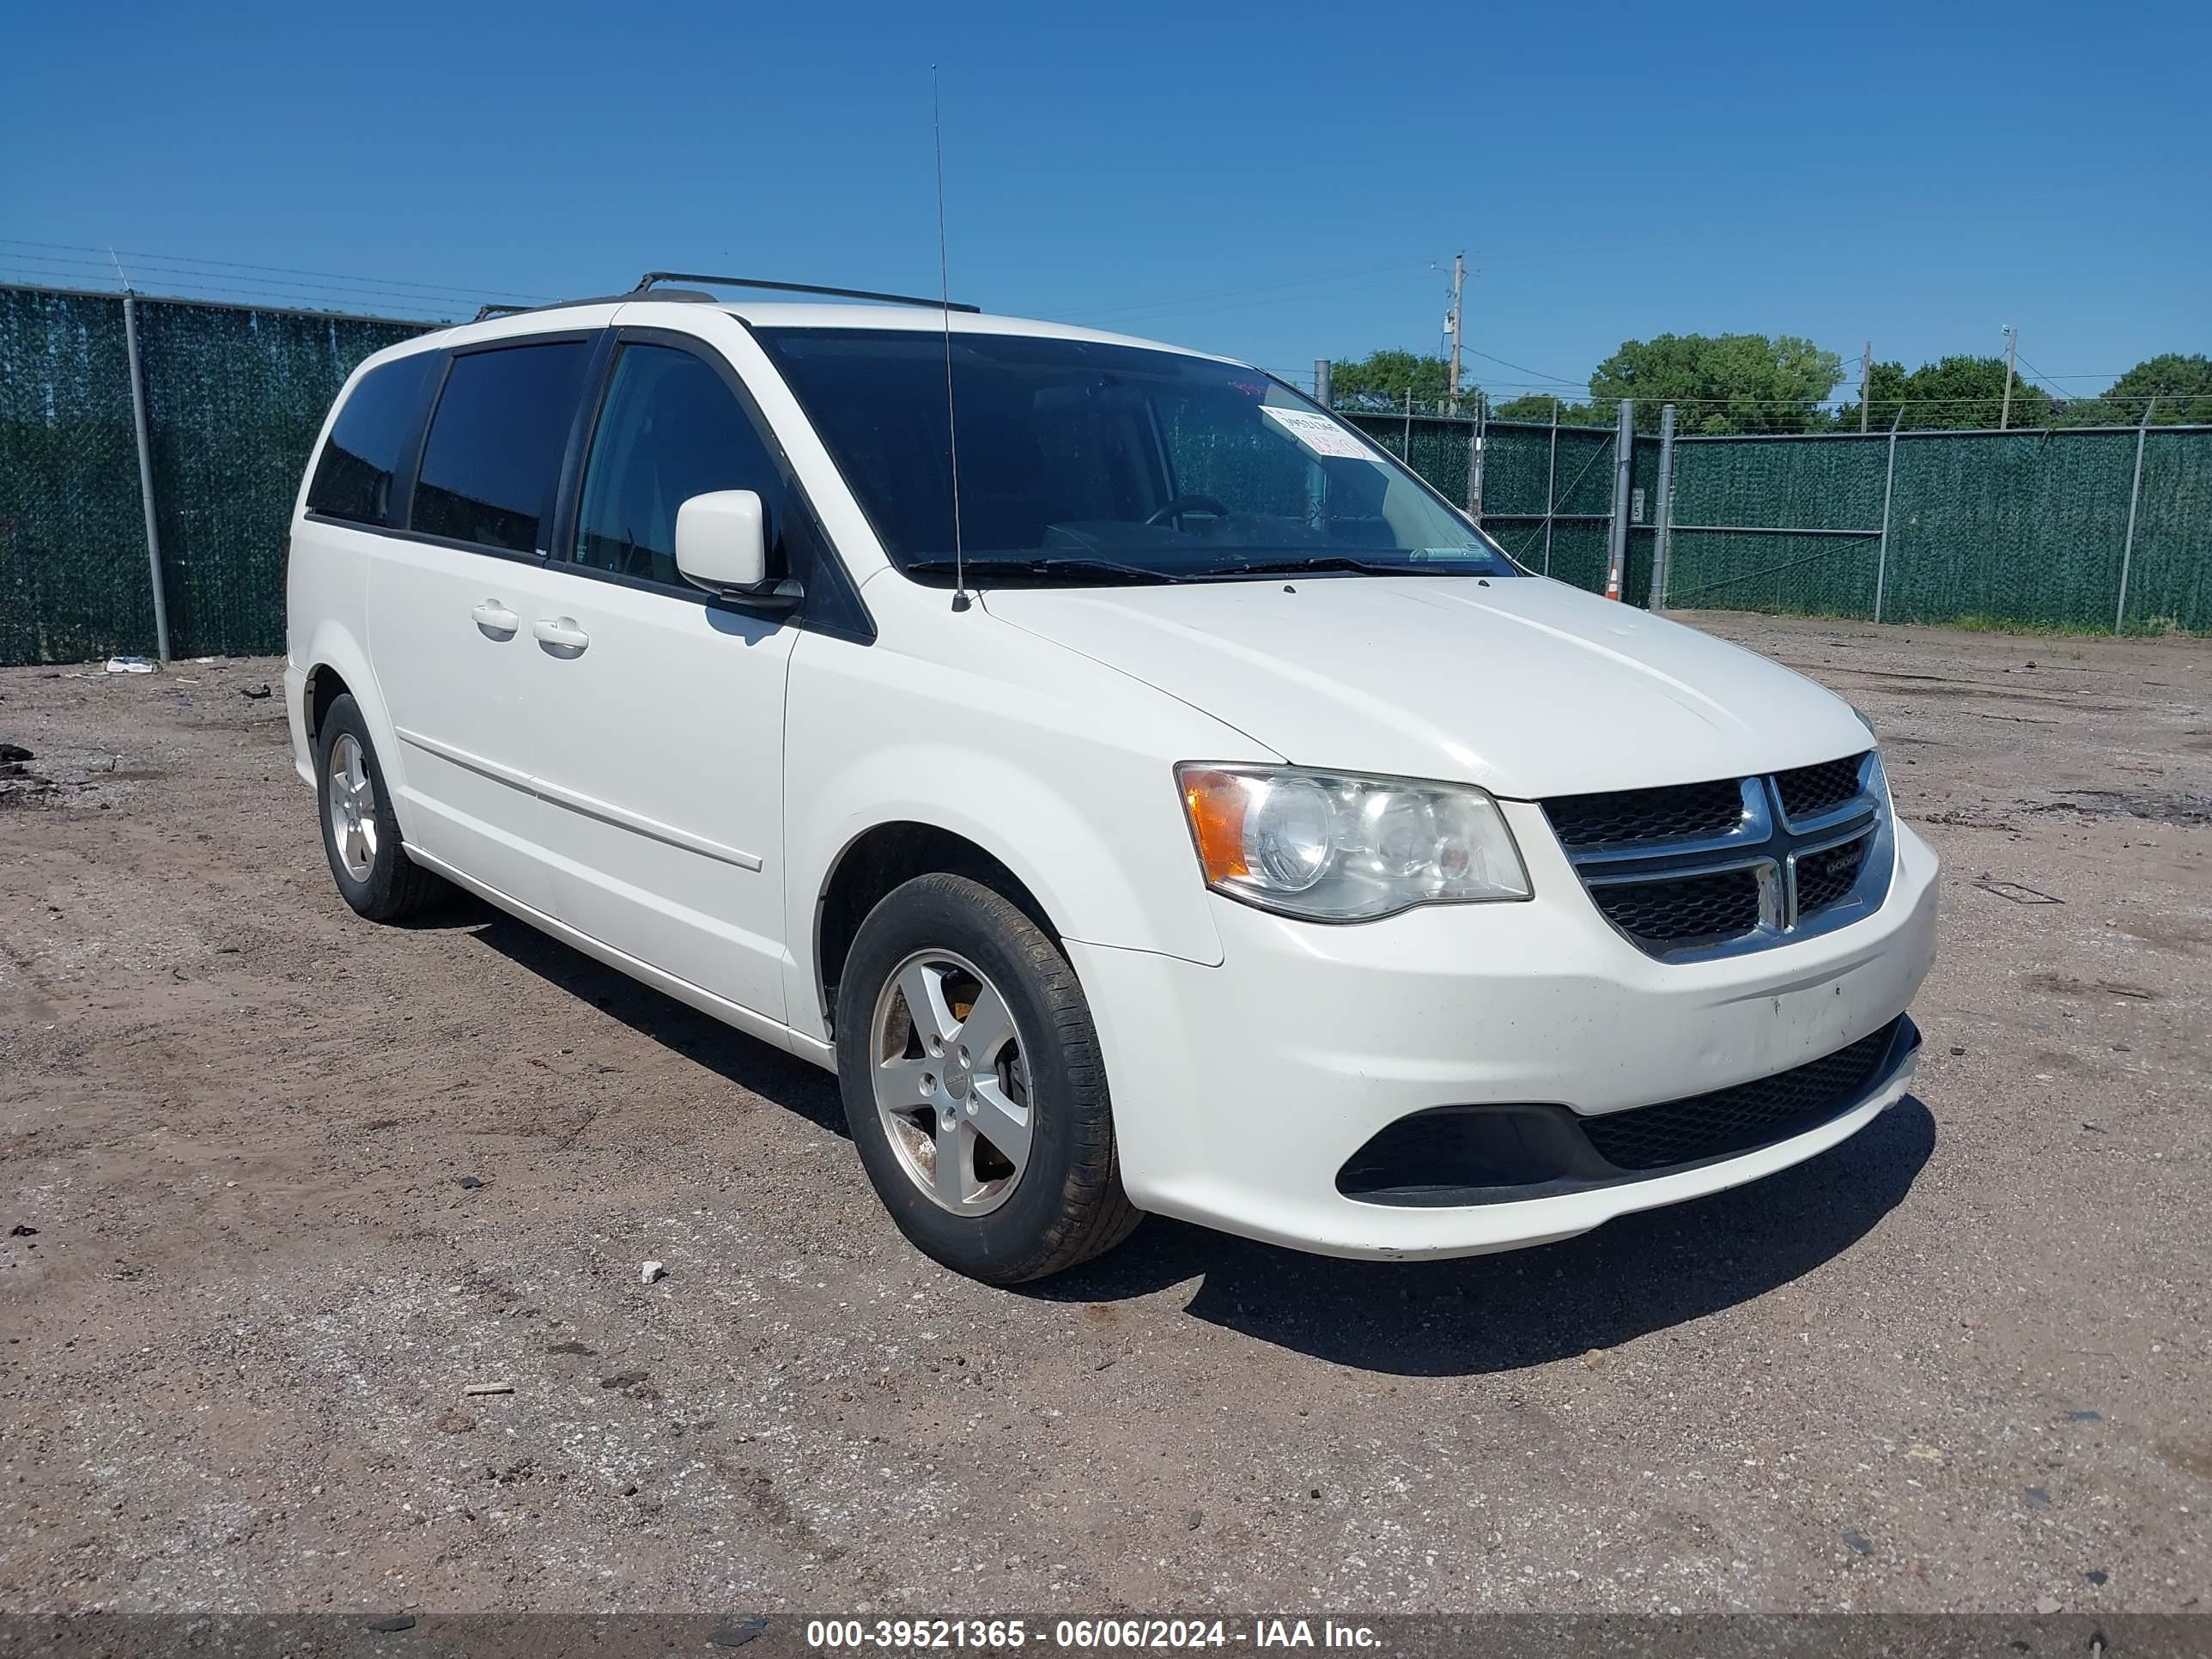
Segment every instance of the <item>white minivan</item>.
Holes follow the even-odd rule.
[[[1936,857],[1893,813],[1874,736],[1862,715],[1810,681],[1702,633],[1528,574],[1449,502],[1364,435],[1264,372],[1213,355],[884,295],[741,304],[646,283],[635,292],[447,328],[374,355],[347,381],[315,450],[290,527],[286,689],[298,771],[314,786],[335,883],[362,916],[396,921],[456,885],[743,1031],[836,1071],[860,1162],[906,1237],[943,1264],[994,1283],[1049,1274],[1110,1248],[1150,1211],[1332,1255],[1420,1259],[1527,1246],[1757,1178],[1834,1146],[1905,1095],[1920,1040],[1905,1012],[1935,951]]]

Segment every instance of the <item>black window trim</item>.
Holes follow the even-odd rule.
[[[630,325],[607,329],[590,368],[561,477],[550,546],[543,562],[564,574],[761,619],[789,621],[803,629],[871,646],[878,631],[784,446],[737,369],[713,343],[695,335],[661,327]],[[794,611],[773,601],[756,601],[707,592],[687,583],[669,583],[580,563],[574,558],[584,474],[622,348],[634,343],[680,349],[706,365],[732,394],[786,483],[785,513],[801,512],[810,520],[818,568],[809,574],[805,596]],[[857,627],[827,611],[830,595],[817,591],[826,585],[840,587],[845,605],[860,620]]]

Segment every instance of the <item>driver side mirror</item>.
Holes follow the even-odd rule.
[[[705,493],[685,499],[679,506],[675,526],[675,557],[679,573],[688,582],[717,594],[755,599],[784,598],[783,589],[797,585],[784,582],[764,592],[768,582],[763,507],[758,493],[750,490],[732,489]]]

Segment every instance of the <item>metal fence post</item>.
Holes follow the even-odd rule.
[[[2138,428],[2130,498],[2118,584],[2118,599],[2116,611],[2115,634],[2119,635],[2124,629],[2133,543],[2136,522],[2147,428],[2157,399],[2154,395],[2147,401]]]
[[[1479,391],[1475,395],[1475,409],[1469,433],[1470,444],[1468,489],[1468,507],[1469,514],[1478,529],[1482,522],[1485,450],[1486,433],[1486,394]]]
[[[1551,569],[1553,522],[1557,507],[1556,480],[1559,421],[1559,401],[1554,397],[1552,415],[1547,489],[1547,508],[1544,519],[1544,550],[1542,572],[1547,577]]]
[[[1873,621],[1881,623],[1891,520],[1891,512],[1898,431],[1905,408],[1901,402],[1887,436],[1887,453],[1881,525],[1880,533],[1876,585],[1875,594]]]
[[[143,370],[138,346],[134,294],[126,285],[123,297],[127,368],[130,378],[134,430],[150,578],[158,659],[165,663],[172,659],[166,605],[165,585],[160,545]]]
[[[1655,519],[1655,538],[1650,592],[1647,599],[1647,609],[1655,612],[1664,609],[1671,551],[1671,513],[1677,409],[1672,403],[1662,405],[1661,418],[1661,446]]]
[[[1625,398],[1620,401],[1616,436],[1616,463],[1605,598],[1618,601],[1622,598],[1627,549],[1634,442],[1633,399]]]

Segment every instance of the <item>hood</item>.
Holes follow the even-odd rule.
[[[1212,715],[1297,765],[1478,783],[1498,795],[1522,799],[1731,777],[1836,758],[1869,747],[1866,728],[1842,700],[1806,678],[1711,635],[1542,578],[1316,577],[1098,589],[999,588],[985,594],[986,608],[1004,620],[1136,678]]]

